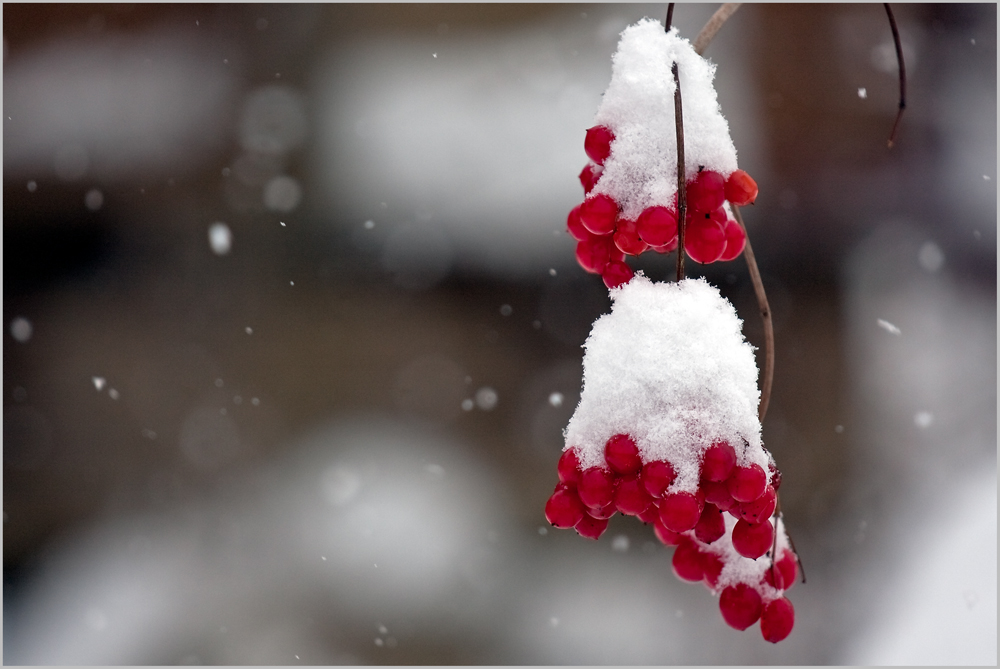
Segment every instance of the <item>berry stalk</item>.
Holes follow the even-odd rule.
[[[678,237],[677,282],[684,280],[685,229],[686,225],[687,195],[686,190],[686,175],[684,151],[684,136],[681,93],[678,66],[675,61],[671,68],[675,84],[674,102],[675,106],[675,120],[678,166],[677,170],[678,186]]]

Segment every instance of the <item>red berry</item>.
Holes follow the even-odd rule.
[[[703,543],[710,544],[722,537],[725,533],[725,522],[722,511],[713,504],[705,504],[704,509],[697,524],[694,529],[696,537]]]
[[[725,251],[726,243],[725,231],[721,223],[713,215],[698,214],[689,219],[686,229],[685,244],[685,250],[689,257],[696,262],[707,264],[717,261]]]
[[[661,521],[666,528],[678,532],[683,532],[693,529],[697,524],[703,510],[704,501],[697,496],[686,492],[664,495],[659,507]]]
[[[614,199],[603,193],[588,198],[582,203],[579,215],[584,227],[593,234],[601,236],[611,234],[614,230],[618,212],[618,206]]]
[[[736,259],[739,255],[743,253],[746,241],[746,235],[741,226],[733,219],[727,219],[724,229],[726,240],[726,248],[719,260],[722,261],[731,261]]]
[[[763,609],[761,616],[761,632],[764,639],[773,643],[779,642],[789,635],[794,625],[794,609],[790,601],[783,596],[768,603]]]
[[[607,518],[602,519],[593,517],[585,513],[581,520],[575,526],[576,531],[582,536],[596,540],[603,534],[607,527],[609,522]]]
[[[616,137],[609,127],[599,125],[586,130],[586,134],[584,147],[587,154],[596,164],[602,165],[611,152],[611,143]]]
[[[706,502],[712,503],[723,511],[728,511],[736,503],[730,494],[726,482],[719,482],[705,481],[704,478],[701,482],[701,489],[704,493]]]
[[[654,528],[654,534],[663,544],[671,546],[677,546],[685,539],[684,535],[670,530],[663,526],[662,522],[658,518],[653,522]]]
[[[560,481],[574,484],[579,482],[581,473],[579,460],[576,448],[570,448],[562,452],[557,465],[557,470]]]
[[[754,202],[758,193],[758,188],[756,183],[744,170],[735,170],[725,182],[724,190],[725,198],[735,205],[740,206],[744,206]]]
[[[760,523],[770,518],[774,513],[776,506],[776,495],[774,489],[771,485],[767,485],[763,494],[755,500],[751,502],[745,502],[738,505],[739,516],[751,523]]]
[[[654,524],[659,518],[659,511],[657,506],[652,502],[646,509],[646,510],[636,516],[645,524]]]
[[[637,445],[631,437],[625,434],[617,434],[608,439],[605,446],[605,458],[609,466],[617,475],[632,475],[638,473],[642,465]]]
[[[704,572],[700,555],[697,546],[690,539],[684,539],[677,547],[672,558],[672,566],[675,574],[682,580],[694,582],[701,581],[704,577]]]
[[[584,189],[586,195],[590,193],[590,192],[598,182],[603,171],[602,167],[593,163],[588,163],[583,169],[579,175],[579,179]]]
[[[728,490],[733,499],[738,502],[748,502],[757,499],[764,491],[767,481],[766,475],[760,466],[754,463],[746,467],[736,467],[727,481]]]
[[[619,479],[614,494],[614,501],[618,510],[625,515],[640,515],[652,506],[652,499],[641,484],[637,475]]]
[[[580,209],[582,205],[578,205],[570,212],[567,218],[567,229],[572,237],[578,241],[585,241],[595,236],[587,230],[583,225],[579,215]]]
[[[777,468],[773,460],[768,463],[768,469],[771,476],[771,484],[776,492],[779,488],[781,483],[782,478],[781,471]]]
[[[719,482],[724,481],[729,477],[736,462],[736,455],[735,450],[726,440],[712,444],[706,451],[702,463],[701,478],[706,481]]]
[[[678,246],[678,238],[675,236],[670,242],[663,246],[651,247],[656,253],[664,254],[672,252],[676,250]]]
[[[725,197],[725,179],[717,172],[709,170],[702,170],[693,181],[688,184],[686,189],[688,209],[698,212],[710,212],[722,207]]]
[[[720,611],[726,623],[737,630],[744,630],[753,624],[760,618],[762,610],[762,599],[756,590],[744,583],[739,584],[725,588],[720,595]]]
[[[706,586],[713,590],[717,585],[719,576],[724,565],[722,561],[716,554],[706,551],[701,551],[700,556]]]
[[[647,243],[641,239],[637,231],[636,222],[619,217],[617,221],[613,239],[618,249],[627,254],[638,256],[648,248]]]
[[[556,490],[546,503],[545,514],[548,521],[556,527],[565,529],[575,526],[582,518],[584,514],[584,507],[577,493],[570,487],[556,488]]]
[[[672,484],[676,477],[675,469],[667,461],[651,461],[643,466],[641,471],[640,478],[647,492],[654,498],[658,498],[662,497],[666,489]]]
[[[588,507],[586,512],[594,518],[603,519],[609,519],[618,511],[612,499],[606,506],[599,508],[590,508]]]
[[[593,236],[577,243],[576,258],[583,269],[590,273],[600,274],[604,269],[610,260],[612,243],[610,237],[601,237]]]
[[[637,221],[637,229],[639,237],[651,246],[663,246],[668,244],[677,236],[677,220],[676,213],[662,206],[654,206],[645,209],[640,215]]]
[[[750,523],[743,519],[739,519],[733,529],[732,534],[732,543],[734,548],[739,554],[749,558],[755,559],[765,554],[771,548],[774,536],[774,530],[769,520],[759,523]]]
[[[786,590],[791,588],[794,584],[797,578],[797,560],[793,552],[787,549],[783,549],[780,553],[780,557],[774,564],[774,569],[768,568],[765,574],[765,582],[779,590]]]
[[[620,260],[611,260],[605,266],[601,274],[605,284],[608,289],[616,288],[630,281],[634,277],[634,272],[628,264]]]
[[[614,479],[613,475],[609,470],[599,467],[592,467],[582,472],[577,489],[579,497],[583,504],[592,509],[601,509],[611,504],[613,497],[613,487]]]

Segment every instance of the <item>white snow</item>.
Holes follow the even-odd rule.
[[[890,322],[880,318],[876,322],[879,327],[885,330],[890,333],[898,336],[901,334],[901,330],[895,325]]]
[[[618,202],[626,218],[635,219],[646,206],[661,205],[672,209],[677,180],[677,149],[674,114],[674,81],[670,66],[677,62],[682,98],[686,180],[692,180],[702,166],[727,176],[737,169],[736,149],[730,136],[728,123],[721,113],[713,83],[716,66],[696,54],[689,41],[679,36],[676,27],[667,33],[658,21],[646,18],[624,30],[612,63],[612,77],[594,120],[595,125],[606,125],[616,134],[603,175],[591,194],[607,193]]]
[[[11,336],[20,343],[26,343],[31,339],[33,332],[33,327],[31,321],[21,315],[11,320],[10,329]]]
[[[696,491],[699,479],[700,455],[716,440],[727,440],[736,448],[739,465],[758,464],[767,471],[768,457],[763,448],[757,410],[760,397],[753,346],[744,340],[736,311],[717,289],[702,279],[687,279],[678,283],[653,283],[640,272],[628,283],[611,291],[612,311],[597,319],[585,344],[582,397],[565,431],[566,448],[577,447],[582,468],[604,465],[604,444],[613,434],[627,433],[636,441],[642,461],[668,460],[679,474],[670,491]]]
[[[228,225],[222,222],[215,222],[209,228],[208,234],[210,247],[215,255],[227,255],[231,249],[233,235]]]

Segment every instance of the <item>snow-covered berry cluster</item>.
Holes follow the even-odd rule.
[[[790,634],[795,612],[783,593],[795,582],[797,560],[774,514],[781,477],[772,456],[762,446],[756,409],[759,398],[753,349],[742,337],[741,324],[731,304],[703,279],[654,284],[640,272],[631,281],[611,291],[613,310],[596,321],[585,345],[584,385],[579,404],[565,432],[566,446],[557,466],[559,481],[544,510],[554,527],[573,528],[584,537],[599,539],[616,511],[653,525],[655,535],[666,545],[675,547],[671,565],[681,580],[704,583],[709,590],[720,595],[720,608],[726,623],[742,631],[759,619],[764,638],[775,643]]]
[[[610,289],[630,280],[634,273],[625,261],[625,255],[638,255],[650,249],[663,254],[677,249],[678,241],[677,152],[674,118],[672,63],[678,63],[684,102],[686,203],[685,251],[692,260],[702,263],[733,260],[743,251],[746,236],[725,201],[741,206],[754,202],[758,185],[745,171],[737,169],[736,154],[712,84],[715,66],[696,54],[688,41],[680,38],[675,29],[666,33],[658,22],[646,19],[625,30],[613,59],[612,79],[596,116],[597,125],[587,130],[584,147],[590,161],[579,175],[586,199],[568,214],[567,229],[577,242],[576,258],[585,271],[600,274]]]

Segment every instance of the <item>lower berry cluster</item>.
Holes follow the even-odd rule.
[[[758,464],[738,465],[736,451],[728,442],[716,442],[706,449],[702,458],[698,488],[694,493],[671,490],[677,474],[670,463],[659,459],[643,463],[637,444],[626,434],[613,435],[605,444],[605,465],[582,469],[576,448],[565,449],[557,465],[559,481],[545,508],[546,519],[557,528],[574,528],[582,536],[598,540],[617,511],[653,525],[655,535],[664,545],[676,547],[671,561],[675,575],[683,581],[702,582],[711,592],[720,594],[720,610],[727,625],[742,631],[759,620],[763,638],[775,643],[789,636],[794,623],[794,609],[783,593],[794,584],[797,576],[797,557],[786,545],[779,549],[772,519],[774,514],[781,477],[772,460],[766,473]],[[761,569],[746,568],[766,554],[773,557],[761,575]]]

